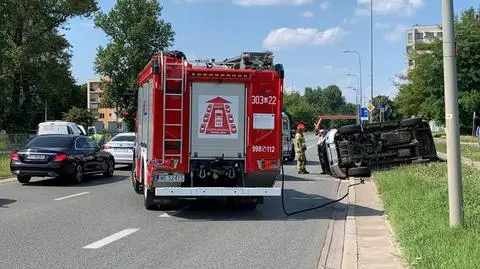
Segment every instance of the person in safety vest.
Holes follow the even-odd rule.
[[[295,136],[296,143],[295,144],[295,149],[297,160],[297,165],[298,173],[301,174],[309,174],[305,167],[306,163],[306,157],[305,153],[307,148],[305,140],[303,133],[305,127],[303,123],[299,123],[297,126],[297,132]]]
[[[102,147],[103,146],[105,142],[105,138],[103,134],[94,132],[90,130],[89,129],[89,134],[90,134],[89,138],[90,138],[98,144],[98,146]]]

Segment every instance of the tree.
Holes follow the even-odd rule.
[[[59,30],[64,27],[66,22],[70,19],[77,16],[88,16],[98,8],[94,0],[81,0],[75,1],[59,0],[4,0],[0,4],[0,95],[5,96],[0,101],[0,130],[5,130],[9,132],[26,130],[35,125],[35,121],[42,117],[45,103],[55,103],[64,92],[75,85],[69,69],[71,56],[68,50],[70,45]],[[64,100],[59,101],[64,104]]]
[[[170,24],[160,19],[162,8],[157,0],[118,0],[113,9],[106,14],[102,12],[98,12],[95,17],[95,26],[103,30],[111,41],[104,47],[98,48],[95,64],[95,68],[97,72],[111,79],[105,86],[104,106],[116,108],[121,116],[125,115],[124,121],[131,130],[134,126],[134,118],[137,107],[137,76],[155,53],[172,45],[174,40],[174,32]]]
[[[411,116],[421,116],[427,119],[441,122],[445,121],[443,66],[443,57],[442,42],[436,38],[429,47],[430,51],[427,53],[415,53],[413,57],[415,61],[415,67],[406,74],[406,82],[399,84],[399,92],[395,100],[401,113],[408,117]],[[459,95],[460,129],[462,133],[469,133],[471,130],[471,118],[473,111],[480,112],[480,26],[480,10],[470,8],[455,17],[455,29],[457,45],[457,79]]]
[[[380,108],[376,108],[376,109],[372,111],[373,122],[380,122],[381,118],[384,121],[388,121],[397,120],[401,119],[401,116],[398,110],[396,105],[388,96],[380,95],[373,98],[373,104],[379,104],[384,110],[383,115],[381,115],[381,110]]]
[[[81,125],[85,128],[89,128],[88,127],[93,125],[96,120],[95,115],[87,109],[85,108],[72,107],[72,108],[67,111],[69,112],[63,113],[64,119],[65,121],[74,122],[79,125]]]

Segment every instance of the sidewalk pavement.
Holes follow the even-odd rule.
[[[365,183],[350,188],[349,202],[347,212],[345,231],[343,254],[342,269],[374,269],[409,268],[407,264],[402,260],[400,251],[395,241],[394,236],[383,210],[383,204],[379,197],[375,184],[369,180],[365,180]],[[350,179],[350,184],[357,183],[361,181],[358,179]]]

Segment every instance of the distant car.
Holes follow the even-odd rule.
[[[334,177],[345,178],[349,176],[364,177],[368,177],[373,169],[389,167],[400,164],[417,163],[421,163],[438,160],[433,137],[428,123],[419,118],[413,118],[400,121],[393,121],[369,124],[343,126],[337,129],[330,130],[327,134],[323,144],[319,145],[319,157],[327,167],[326,172]]]
[[[294,160],[295,158],[295,151],[294,146],[295,140],[294,138],[295,134],[291,128],[290,125],[290,120],[286,113],[282,112],[282,156],[284,160],[286,160],[290,162]]]
[[[17,176],[17,180],[21,183],[28,183],[32,177],[66,177],[78,184],[82,182],[84,175],[98,174],[102,174],[106,177],[112,177],[114,173],[115,163],[112,154],[102,150],[89,138],[85,136],[75,135],[42,135],[34,138],[22,149],[11,153],[10,171]]]
[[[107,143],[103,146],[104,150],[112,154],[115,160],[115,164],[129,164],[129,165],[133,164],[133,152],[135,140],[135,133],[131,132],[132,133],[121,133],[116,135]]]
[[[86,135],[86,133],[84,127],[80,125],[78,125],[72,122],[62,121],[47,121],[39,124],[38,127],[37,131],[37,135],[45,135],[62,134],[85,135]]]

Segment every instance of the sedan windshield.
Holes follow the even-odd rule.
[[[44,136],[40,136],[31,140],[27,145],[28,148],[34,147],[49,148],[63,148],[67,147],[67,148],[71,146],[73,139],[72,137]]]

